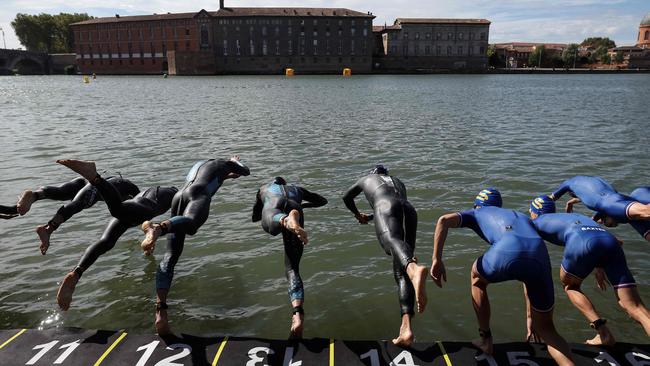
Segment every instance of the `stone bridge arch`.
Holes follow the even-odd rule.
[[[31,74],[47,74],[49,70],[48,59],[49,58],[47,54],[24,51],[0,49],[0,74],[10,74],[18,66],[22,65],[27,72]]]

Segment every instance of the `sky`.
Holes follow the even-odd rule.
[[[239,7],[271,6],[290,7],[342,7],[364,12],[371,11],[376,17],[374,25],[390,24],[398,17],[451,18],[484,18],[492,21],[489,43],[519,41],[525,42],[578,43],[588,37],[609,37],[619,45],[635,45],[639,25],[644,15],[650,13],[650,0],[644,0],[409,0],[264,0],[225,0],[226,6]],[[191,12],[205,9],[209,11],[218,10],[219,0],[194,0],[190,2],[171,0],[128,1],[124,0],[0,0],[0,26],[5,32],[6,48],[17,48],[21,46],[10,24],[17,13],[36,14],[40,13],[79,12],[98,17],[119,15],[137,15],[168,12]]]

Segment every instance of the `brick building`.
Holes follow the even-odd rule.
[[[138,16],[99,18],[73,24],[78,66],[81,73],[114,74],[160,74],[166,72],[171,74],[200,75],[235,73],[259,73],[280,74],[287,68],[294,68],[297,73],[340,73],[343,68],[349,67],[356,73],[366,73],[371,72],[373,43],[372,32],[373,14],[344,9],[320,8],[228,8],[220,0],[220,10],[213,12],[202,10],[196,13],[158,14]]]
[[[507,65],[502,65],[501,67],[515,68],[536,67],[538,64],[529,65],[529,57],[534,52],[537,47],[544,46],[544,51],[547,56],[557,55],[561,56],[564,50],[568,48],[568,44],[546,43],[514,42],[502,43],[494,44],[495,52],[501,60],[507,60]]]
[[[485,70],[488,65],[487,55],[490,21],[483,19],[438,19],[416,18],[398,18],[392,26],[378,27],[373,28],[376,39],[375,43],[382,46],[375,53],[374,65],[377,70],[392,71],[409,71],[458,70]]]

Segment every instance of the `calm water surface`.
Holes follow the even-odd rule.
[[[273,176],[281,175],[329,198],[327,207],[305,211],[311,238],[300,266],[306,289],[306,336],[354,339],[390,339],[399,328],[399,311],[391,261],[379,247],[372,226],[359,226],[340,200],[342,193],[374,164],[381,161],[403,180],[419,216],[417,257],[430,264],[435,219],[445,212],[469,208],[476,193],[487,185],[499,187],[504,195],[504,206],[525,211],[532,196],[552,191],[563,179],[578,174],[602,175],[624,193],[649,183],[650,148],[647,142],[650,75],[565,75],[432,76],[278,77],[101,77],[87,85],[78,77],[0,77],[0,203],[12,204],[23,189],[64,182],[76,176],[53,161],[59,158],[95,159],[100,169],[124,175],[143,188],[154,185],[182,185],[186,173],[196,160],[240,154],[252,172],[251,176],[227,182],[213,199],[210,218],[197,235],[187,239],[169,300],[174,330],[202,335],[226,334],[280,338],[287,336],[290,314],[284,277],[282,239],[268,235],[250,220],[256,190]],[[54,234],[48,255],[40,256],[35,227],[48,221],[61,203],[41,200],[27,216],[0,223],[0,328],[72,326],[152,332],[155,267],[162,256],[163,241],[152,258],[143,256],[139,248],[140,232],[133,228],[85,274],[76,291],[70,312],[57,312],[55,297],[60,279],[72,269],[87,246],[99,238],[110,216],[101,202],[71,219]],[[487,247],[471,230],[452,230],[444,252],[449,279],[442,290],[428,283],[429,307],[413,321],[417,340],[467,340],[475,336],[477,326],[469,295],[469,267]],[[519,282],[491,285],[492,329],[498,342],[522,340],[525,334],[524,301]],[[643,331],[618,308],[612,290],[599,292],[591,278],[585,280],[585,290],[620,341],[648,343]],[[583,317],[568,301],[557,279],[562,248],[549,246],[556,285],[556,316],[558,328],[570,341],[579,342],[592,335]],[[643,296],[650,304],[650,246],[625,224],[613,231],[625,241],[626,256]]]

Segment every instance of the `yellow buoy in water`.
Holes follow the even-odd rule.
[[[294,76],[295,70],[291,68],[287,68],[285,72],[285,75],[288,76]]]
[[[89,76],[85,75],[83,77],[83,82],[86,83],[90,83],[90,79]]]
[[[352,75],[352,70],[349,68],[344,68],[343,71],[343,76],[348,77]]]

